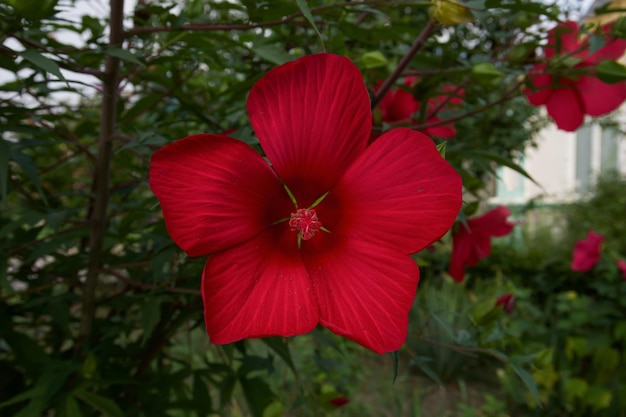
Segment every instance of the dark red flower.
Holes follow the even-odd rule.
[[[620,58],[626,49],[626,39],[609,38],[603,47],[591,53],[588,38],[581,37],[577,22],[567,21],[558,25],[549,32],[545,55],[550,61],[560,60],[561,68],[557,66],[549,67],[545,64],[538,64],[531,70],[530,81],[535,88],[526,90],[528,101],[535,106],[546,105],[547,110],[559,129],[567,131],[574,131],[582,125],[585,115],[598,116],[606,114],[616,109],[626,98],[626,83],[606,84],[593,74],[593,67],[605,60],[614,60]],[[563,66],[570,69],[569,74],[559,75],[557,71],[562,71]],[[571,74],[576,71],[580,74]]]
[[[593,230],[590,230],[587,235],[586,239],[580,240],[576,243],[573,252],[573,258],[571,264],[571,269],[575,271],[590,271],[600,259],[600,253],[601,245],[605,238],[603,235],[595,233]]]
[[[496,302],[496,306],[502,306],[503,310],[508,314],[510,314],[513,312],[515,305],[515,298],[513,294],[509,293],[505,293],[497,298]]]
[[[617,261],[617,266],[621,273],[624,280],[626,281],[626,260],[623,260],[621,259]]]
[[[350,400],[346,397],[337,397],[330,400],[330,403],[338,407],[342,406],[348,403],[349,403]]]
[[[401,88],[391,88],[385,95],[380,103],[381,120],[392,125],[409,123],[415,120],[413,117],[418,111],[420,107],[420,103],[408,90]],[[442,121],[437,115],[442,108],[447,108],[460,105],[461,101],[460,97],[464,94],[463,90],[458,90],[454,87],[445,85],[442,95],[437,96],[429,99],[427,103],[427,114],[430,115],[424,124],[434,124]],[[426,128],[421,131],[430,136],[447,139],[456,135],[456,130],[453,123],[446,123],[440,125]],[[414,83],[415,77],[406,77],[404,81],[405,86],[409,87]]]
[[[409,312],[419,280],[419,270],[410,256],[440,238],[452,225],[461,205],[461,178],[439,154],[430,138],[404,127],[388,131],[368,147],[372,119],[368,94],[358,68],[344,57],[328,54],[310,55],[270,70],[251,90],[247,106],[252,126],[271,165],[248,145],[230,137],[206,134],[191,136],[168,145],[152,155],[150,185],[161,204],[168,232],[176,243],[191,256],[211,255],[204,268],[202,288],[206,327],[212,342],[222,344],[253,337],[298,335],[311,331],[318,323],[377,352],[395,351],[405,342]]]
[[[506,219],[512,214],[507,207],[500,206],[480,216],[468,220],[466,225],[461,223],[458,228],[453,234],[453,249],[449,269],[449,274],[458,282],[463,282],[466,266],[472,267],[476,265],[480,260],[489,256],[491,249],[491,238],[504,236],[509,234],[513,230],[514,224]]]

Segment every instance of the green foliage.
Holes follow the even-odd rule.
[[[626,326],[616,315],[626,299],[609,277],[617,271],[605,263],[597,268],[600,280],[572,279],[563,258],[539,260],[544,251],[499,253],[472,273],[487,277],[483,286],[476,280],[463,287],[443,279],[447,258],[440,254],[419,256],[426,272],[412,318],[408,347],[396,355],[397,379],[394,384],[393,358],[376,356],[322,329],[294,339],[270,338],[219,346],[211,344],[204,331],[200,281],[204,260],[188,258],[172,243],[146,179],[152,152],[165,144],[194,133],[227,131],[261,151],[246,116],[246,97],[252,85],[268,69],[306,54],[327,51],[348,56],[360,67],[373,97],[377,83],[389,77],[430,20],[427,3],[386,1],[351,2],[311,1],[139,1],[118,34],[109,18],[85,13],[73,18],[64,13],[80,4],[73,0],[0,0],[0,66],[9,76],[0,82],[0,322],[0,416],[151,416],[322,416],[333,412],[357,416],[410,413],[426,415],[441,387],[468,386],[458,396],[465,404],[478,397],[480,415],[501,416],[505,394],[473,393],[476,373],[487,391],[502,383],[518,396],[508,403],[532,408],[537,394],[545,405],[593,413],[624,409],[623,376],[611,376],[610,367],[622,365]],[[531,54],[540,41],[531,23],[558,15],[555,6],[528,2],[472,1],[473,24],[435,29],[401,75],[420,79],[411,92],[423,103],[449,85],[464,88],[463,105],[437,113],[439,118],[456,122],[457,137],[446,142],[445,156],[462,173],[467,190],[479,196],[489,176],[501,164],[515,168],[514,157],[529,144],[544,122],[521,95],[522,80],[535,57]],[[593,224],[623,256],[623,227],[601,222],[624,217],[604,210]],[[508,316],[494,306],[496,295],[513,290],[527,319]],[[581,231],[590,213],[618,200],[608,193],[578,211]],[[329,401],[343,395],[351,401],[341,409]],[[424,127],[428,116],[423,109],[414,127]],[[479,415],[470,408],[457,407],[460,415]],[[605,63],[604,69],[615,76],[618,68]],[[83,40],[78,44],[69,41],[64,33]],[[119,35],[123,42],[110,42],[109,35]]]

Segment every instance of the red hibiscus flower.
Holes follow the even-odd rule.
[[[621,273],[624,280],[626,281],[626,260],[621,260],[621,259],[617,261],[617,266]]]
[[[571,269],[574,271],[581,271],[583,272],[591,270],[600,259],[600,247],[605,238],[603,235],[595,233],[594,231],[590,230],[587,235],[586,239],[581,240],[576,243],[573,252],[573,258],[571,264]]]
[[[480,216],[468,220],[466,225],[460,223],[457,231],[453,232],[453,249],[449,269],[449,274],[458,282],[463,282],[466,266],[473,267],[481,260],[489,256],[491,249],[491,237],[501,237],[509,234],[513,229],[514,223],[506,220],[512,214],[507,207],[500,206]]]
[[[420,102],[414,98],[410,92],[401,88],[392,88],[385,95],[380,103],[381,120],[386,123],[393,124],[399,124],[410,123],[413,119],[413,115],[420,109]],[[460,96],[463,96],[463,90],[458,90],[452,86],[445,86],[443,90],[444,94],[429,99],[427,105],[427,114],[430,115],[424,124],[435,124],[442,121],[436,115],[442,108],[446,108],[450,106],[457,106],[461,104]],[[456,130],[453,123],[447,123],[440,125],[426,128],[421,131],[430,136],[446,139],[450,138],[456,135]],[[406,77],[404,83],[408,88],[414,83],[415,77]]]
[[[528,101],[535,106],[546,105],[548,113],[556,123],[558,128],[567,131],[574,131],[582,125],[585,115],[598,116],[606,114],[616,109],[626,98],[626,83],[606,84],[593,75],[593,67],[605,60],[614,60],[620,58],[626,49],[626,39],[606,39],[606,45],[593,53],[590,52],[588,39],[580,36],[577,23],[568,21],[558,25],[549,32],[548,43],[545,49],[546,58],[554,62],[558,60],[563,65],[572,67],[568,75],[557,75],[557,66],[548,67],[545,63],[536,65],[531,72],[530,81],[535,88],[526,90]],[[573,75],[572,71],[581,73]]]
[[[406,339],[409,312],[419,280],[419,270],[409,255],[424,248],[447,232],[461,207],[461,178],[438,153],[431,139],[415,131],[401,128],[390,130],[368,147],[372,119],[368,94],[359,70],[346,58],[329,54],[310,55],[270,70],[251,90],[247,105],[250,120],[270,164],[248,145],[230,137],[206,134],[190,136],[166,146],[152,156],[149,185],[161,203],[167,229],[173,240],[192,257],[211,254],[203,270],[202,285],[206,327],[212,342],[222,344],[253,337],[298,335],[311,331],[318,323],[379,353],[397,350]]]
[[[505,293],[497,298],[496,302],[496,306],[502,306],[503,310],[508,314],[510,314],[513,312],[515,305],[515,298],[513,294],[509,293]]]

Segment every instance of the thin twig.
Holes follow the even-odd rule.
[[[436,28],[436,24],[431,20],[430,20],[407,52],[402,58],[394,70],[384,82],[378,91],[376,92],[371,104],[371,108],[374,109],[379,103],[390,88],[403,72],[413,57],[424,45],[426,41],[434,32]]]

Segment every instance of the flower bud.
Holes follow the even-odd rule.
[[[433,0],[433,1],[430,7],[430,16],[442,24],[448,26],[471,22],[473,18],[469,12],[468,8],[458,0]]]

